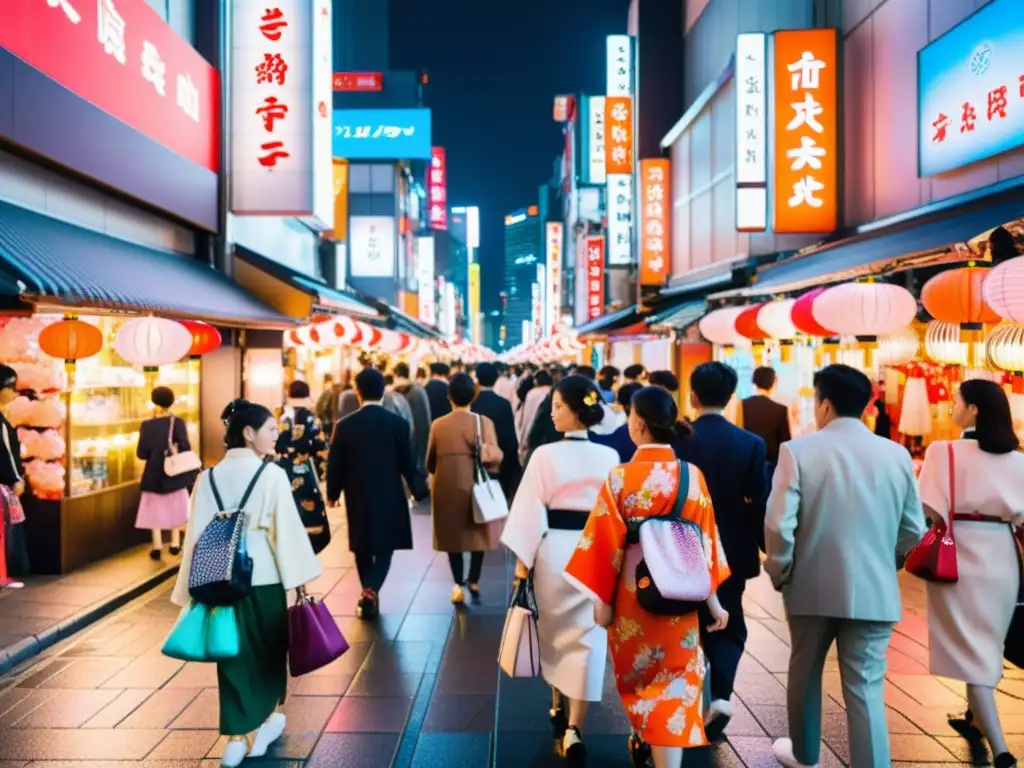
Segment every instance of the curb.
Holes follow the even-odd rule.
[[[180,565],[175,564],[128,587],[109,598],[85,608],[68,618],[53,626],[45,628],[33,636],[28,637],[4,649],[0,649],[0,675],[5,675],[21,664],[61,641],[72,636],[153,589],[177,574]]]

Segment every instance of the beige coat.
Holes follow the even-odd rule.
[[[427,468],[432,476],[431,496],[434,542],[435,550],[445,552],[485,551],[497,548],[502,522],[480,525],[475,522],[473,514],[472,491],[474,483],[474,449],[476,437],[476,416],[467,410],[458,410],[436,420],[431,427],[427,451]],[[488,446],[487,453],[496,457],[499,466],[502,452],[498,448],[494,425],[488,417],[481,416],[482,442]],[[498,465],[490,465],[488,471],[496,471]]]

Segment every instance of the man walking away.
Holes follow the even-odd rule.
[[[765,444],[762,439],[730,423],[723,413],[735,391],[738,379],[734,370],[720,361],[698,365],[691,374],[691,404],[698,413],[690,440],[679,441],[674,445],[678,458],[695,464],[704,475],[714,509],[722,543],[732,574],[719,588],[717,594],[723,608],[730,613],[726,630],[705,634],[703,641],[710,667],[710,705],[705,715],[705,728],[709,741],[721,736],[731,716],[731,701],[737,669],[747,640],[747,631],[742,602],[747,580],[758,576],[760,569],[760,552],[763,548],[765,505],[768,489],[765,467]],[[703,616],[702,624],[712,623],[709,616]]]
[[[357,616],[369,619],[379,614],[379,592],[386,578],[394,551],[413,548],[408,499],[402,481],[412,488],[413,480],[410,431],[406,420],[381,406],[385,391],[385,377],[377,370],[366,368],[355,379],[360,408],[341,420],[336,426],[328,457],[327,482],[328,499],[334,505],[344,492],[350,549],[355,555],[356,566],[363,590],[357,605]]]
[[[647,375],[645,367],[640,364],[634,364],[625,368],[623,372],[624,383],[637,383],[646,384]]]
[[[515,379],[511,370],[505,363],[494,363],[498,372],[498,378],[495,384],[494,389],[495,394],[499,395],[510,403],[513,401],[515,389]]]
[[[410,369],[407,363],[401,362],[395,366],[395,391],[405,397],[412,412],[413,424],[412,433],[414,472],[415,484],[410,490],[418,501],[428,497],[429,491],[427,484],[426,453],[431,423],[432,423],[429,399],[423,387],[410,380]]]
[[[480,389],[471,407],[472,412],[489,418],[495,426],[498,445],[503,454],[498,478],[510,503],[519,484],[522,472],[518,454],[518,442],[511,403],[496,392],[495,385],[498,380],[498,369],[494,363],[485,362],[479,364],[475,370],[477,382]]]
[[[320,422],[325,435],[329,440],[336,418],[339,391],[335,387],[333,374],[328,373],[323,376],[323,389],[315,404],[315,413]]]
[[[786,406],[776,401],[772,397],[777,384],[777,375],[774,369],[767,367],[757,367],[753,373],[754,395],[743,400],[741,404],[741,426],[748,431],[761,437],[765,441],[768,477],[771,478],[778,461],[779,449],[782,444],[792,439],[789,410]]]
[[[901,445],[873,434],[860,420],[873,392],[865,374],[845,365],[831,365],[814,374],[815,418],[819,431],[781,445],[765,525],[767,559],[764,566],[776,588],[782,592],[791,636],[787,702],[790,737],[775,741],[774,755],[785,768],[818,765],[822,727],[822,676],[825,660],[833,642],[837,643],[853,768],[877,768],[891,765],[884,692],[887,650],[894,624],[901,619],[901,599],[896,566],[925,533],[925,519],[909,454]]]
[[[447,364],[439,362],[430,363],[430,380],[425,384],[425,389],[429,402],[432,422],[451,412],[451,406],[448,397],[448,379],[451,371]]]

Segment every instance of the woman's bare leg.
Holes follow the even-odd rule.
[[[651,746],[652,755],[655,768],[681,768],[683,761],[683,749],[679,747],[667,747]]]
[[[1001,725],[995,697],[995,689],[988,687],[968,684],[967,689],[967,694],[969,705],[974,717],[974,723],[984,735],[989,744],[993,757],[1008,752],[1007,746]]]
[[[581,730],[589,707],[589,702],[573,699],[569,699],[569,703],[568,722],[570,727],[575,727]]]

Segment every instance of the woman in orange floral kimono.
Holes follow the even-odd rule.
[[[680,468],[689,473],[688,494],[680,515],[700,525],[713,591],[707,603],[714,622],[707,629],[714,632],[725,627],[729,618],[715,596],[718,586],[730,576],[704,477],[694,465],[678,462],[670,443],[689,433],[688,426],[676,422],[678,410],[669,392],[657,387],[645,387],[634,396],[629,422],[630,435],[638,448],[631,462],[613,469],[591,513],[576,550],[566,568],[566,577],[595,601],[595,620],[608,628],[608,639],[619,694],[635,732],[629,744],[636,751],[639,738],[651,746],[656,768],[678,768],[682,763],[683,749],[707,745],[703,724],[703,690],[706,665],[700,642],[699,618],[696,612],[681,616],[664,616],[647,613],[636,600],[635,568],[641,557],[640,545],[627,545],[627,521],[670,515],[680,483]]]

